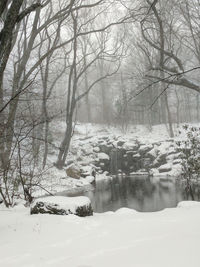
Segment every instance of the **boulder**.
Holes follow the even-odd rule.
[[[167,156],[167,161],[171,160],[172,162],[172,160],[181,159],[182,158],[182,154],[179,152],[180,153],[171,154]]]
[[[172,170],[171,164],[167,164],[169,163],[165,164],[159,167],[158,169],[159,173],[161,173],[168,172]]]
[[[137,154],[137,151],[129,150],[127,152],[126,150],[126,154],[131,156],[132,158],[132,156]]]
[[[107,144],[109,147],[113,147],[114,140],[109,140],[107,143]]]
[[[73,164],[69,166],[66,170],[66,172],[67,176],[72,177],[70,178],[80,179],[81,173],[79,168]]]
[[[124,140],[121,140],[117,141],[117,146],[121,147],[122,146],[124,145],[125,141]]]
[[[107,136],[101,136],[101,139],[106,140],[110,139],[109,138],[109,136],[105,135]]]
[[[93,149],[94,152],[96,153],[100,152],[100,148],[97,146],[96,145]]]
[[[127,143],[124,143],[123,147],[126,151],[127,150],[137,151],[139,146],[137,143],[133,142],[126,142]]]
[[[177,154],[177,150],[173,147],[170,147],[168,152],[168,156],[169,155]]]
[[[95,183],[95,177],[93,176],[86,176],[85,179],[87,182],[93,184],[91,183]]]
[[[166,164],[167,163],[167,159],[166,159],[167,157],[167,153],[163,153],[159,155],[154,161],[152,167],[157,168],[162,165]]]
[[[109,157],[106,153],[98,153],[98,157],[100,161],[109,161],[110,158]]]
[[[94,166],[90,166],[86,165],[88,166],[83,166],[80,168],[81,176],[82,177],[84,178],[88,176],[93,176],[93,178],[95,177],[96,173],[95,167]]]
[[[78,161],[83,161],[83,157],[79,156],[75,159]]]
[[[139,153],[136,154],[131,157],[135,160],[139,160],[141,157]]]
[[[142,156],[148,152],[153,149],[153,145],[151,144],[147,145],[141,145],[138,151],[140,154],[141,156],[142,154]]]
[[[74,161],[72,160],[67,160],[67,166],[71,166],[72,165]]]
[[[99,146],[100,152],[107,154],[109,154],[111,150],[113,147],[112,145],[109,145],[106,143],[107,144],[103,143],[105,144],[100,144]]]
[[[31,208],[30,213],[33,214],[47,214],[62,215],[66,215],[73,214],[82,217],[89,216],[93,215],[93,212],[90,199],[86,197],[66,197],[56,196],[52,196],[50,197],[40,198],[35,200],[31,205]]]
[[[144,158],[140,161],[142,161],[142,167],[146,170],[150,168],[152,163],[152,162],[151,158]]]
[[[158,151],[157,148],[153,147],[155,148],[152,149],[148,152],[147,152],[146,156],[152,160],[150,161],[154,161],[157,157],[158,155]]]
[[[176,165],[177,164],[181,164],[182,163],[182,159],[175,159],[174,161],[173,159],[173,164]]]

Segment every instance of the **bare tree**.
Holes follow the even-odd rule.
[[[73,126],[74,112],[76,108],[79,101],[83,98],[90,93],[91,89],[95,87],[99,83],[115,74],[119,70],[119,65],[120,59],[115,57],[112,61],[113,54],[113,50],[111,54],[111,52],[108,45],[108,48],[106,40],[102,45],[99,45],[98,38],[100,38],[104,31],[106,36],[106,30],[110,27],[114,25],[120,24],[125,20],[121,20],[114,23],[110,23],[99,30],[94,29],[92,25],[93,23],[95,26],[95,21],[98,17],[96,14],[89,17],[87,23],[82,22],[82,15],[77,11],[71,13],[73,24],[72,30],[73,32],[73,48],[73,56],[71,60],[68,80],[67,95],[66,118],[66,129],[64,137],[62,142],[60,148],[56,165],[58,168],[62,168],[64,166],[69,149],[70,143],[73,133]],[[114,64],[114,68],[109,66],[108,70],[104,70],[104,72],[94,73],[93,81],[90,82],[84,92],[80,92],[79,87],[81,87],[81,82],[85,77],[85,73],[92,70],[94,66],[99,60],[111,60]],[[92,29],[88,31],[87,36],[91,35],[92,37],[86,38],[90,41],[93,37],[93,44],[95,43],[95,37],[97,45],[95,46],[90,44],[90,49],[85,55],[80,53],[84,51],[81,47],[82,43],[80,40],[81,35],[83,34],[79,31],[84,27],[87,25],[87,29]],[[114,55],[117,50],[121,51],[123,45],[121,44],[114,48]]]

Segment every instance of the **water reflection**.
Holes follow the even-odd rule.
[[[94,210],[96,212],[114,211],[122,207],[126,207],[145,212],[149,212],[161,210],[165,208],[175,207],[179,201],[191,199],[189,195],[186,193],[184,183],[180,180],[174,179],[173,181],[169,180],[157,180],[151,177],[122,177],[118,176],[120,177],[115,177],[110,180],[106,180],[98,181],[94,187],[87,190],[81,190],[78,192],[68,193],[67,195],[75,196],[79,195],[83,195],[87,196],[91,199]],[[200,198],[199,196],[200,188],[196,186],[194,192],[195,200],[199,200]]]

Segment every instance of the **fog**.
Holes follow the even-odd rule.
[[[74,1],[53,0],[35,1],[9,1],[3,0],[0,5],[1,27],[0,40],[0,163],[3,183],[6,187],[2,191],[10,186],[14,190],[16,184],[21,186],[25,191],[25,185],[31,186],[35,176],[39,177],[42,172],[50,166],[62,170],[67,163],[73,137],[77,124],[89,123],[95,125],[99,124],[106,128],[114,127],[120,130],[122,134],[126,134],[131,127],[139,125],[146,127],[150,133],[155,125],[161,125],[166,126],[168,137],[174,137],[178,127],[184,123],[199,123],[200,109],[200,100],[199,96],[200,88],[200,58],[199,1],[193,1],[148,1],[103,1],[78,0]],[[65,129],[61,133],[53,134],[52,125],[57,125],[57,131],[63,124]],[[55,157],[49,164],[52,146],[55,148]],[[7,203],[13,202],[8,198]]]

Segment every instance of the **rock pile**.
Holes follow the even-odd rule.
[[[181,157],[179,152],[175,148],[175,144],[173,140],[168,140],[161,142],[152,143],[146,144],[141,143],[137,140],[133,139],[126,140],[121,137],[111,136],[101,136],[88,138],[85,142],[81,144],[82,148],[82,152],[86,151],[91,153],[87,153],[88,165],[93,166],[97,172],[101,173],[103,172],[107,172],[110,174],[116,174],[121,172],[127,174],[140,171],[145,171],[151,174],[165,174],[165,173],[173,175],[175,169],[180,171],[181,167],[180,160]],[[82,153],[79,158],[85,159],[86,154]],[[85,165],[84,160],[78,162]]]

